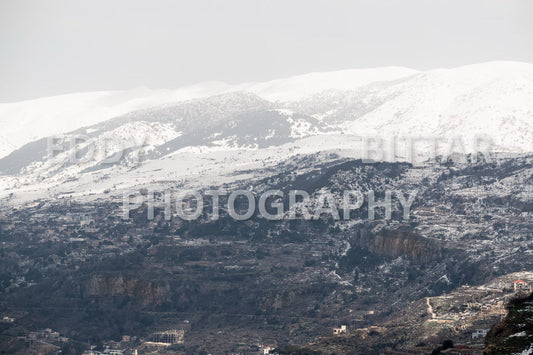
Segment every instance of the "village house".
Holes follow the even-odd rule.
[[[14,318],[6,316],[4,316],[1,320],[0,322],[3,323],[12,323],[16,320]]]
[[[162,332],[159,332],[152,334],[152,338],[151,342],[155,343],[166,344],[178,344],[183,343],[184,334],[184,330],[179,329],[181,330],[170,330]]]
[[[477,329],[476,331],[472,333],[471,338],[472,336],[472,339],[484,338],[487,334],[488,333],[488,329]]]
[[[124,351],[123,350],[115,349],[111,349],[107,347],[106,348],[103,352],[96,351],[93,349],[84,351],[82,355],[123,355]]]
[[[527,290],[526,289],[527,283],[524,281],[520,279],[516,279],[518,280],[513,281],[513,288],[515,292],[519,292]]]
[[[333,335],[347,334],[347,329],[346,325],[341,325],[341,327],[339,328],[333,328]]]
[[[270,346],[260,346],[260,350],[261,354],[268,355],[266,354],[270,354],[271,351],[274,350],[274,347]]]

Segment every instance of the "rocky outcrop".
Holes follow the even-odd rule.
[[[442,258],[444,250],[440,243],[423,237],[406,228],[399,228],[392,230],[385,230],[377,234],[365,233],[361,233],[357,241],[360,247],[364,248],[375,254],[395,258],[400,256],[404,256],[416,263],[427,263]]]
[[[84,297],[103,297],[126,296],[132,297],[138,301],[143,305],[154,304],[160,304],[170,299],[170,285],[165,282],[158,282],[126,277],[121,274],[116,275],[110,274],[97,274],[92,276],[84,283]]]

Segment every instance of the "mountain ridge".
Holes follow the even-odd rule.
[[[7,125],[2,134],[20,142],[17,149],[3,141],[0,150],[0,195],[7,196],[16,192],[56,189],[69,181],[115,182],[95,190],[103,191],[127,181],[136,181],[140,184],[173,178],[196,180],[193,176],[212,177],[237,175],[238,170],[271,167],[299,154],[330,152],[353,158],[362,158],[365,138],[395,141],[395,148],[380,159],[391,161],[410,160],[407,143],[413,136],[431,138],[414,146],[414,159],[427,160],[432,141],[439,146],[435,154],[445,156],[452,153],[477,153],[490,148],[495,152],[526,154],[533,150],[533,65],[525,63],[491,62],[449,69],[439,69],[421,72],[393,68],[315,73],[267,82],[229,86],[219,83],[158,93],[143,89],[131,95],[97,93],[94,107],[88,104],[77,109],[85,112],[76,123],[67,120],[74,103],[63,110],[50,104],[48,113],[35,125],[27,111],[40,112],[34,107],[20,110],[26,130],[17,139],[18,124]],[[299,98],[293,101],[275,101],[264,97],[277,92],[280,97],[290,91]],[[51,157],[49,149],[50,139],[57,143],[58,153]],[[0,121],[6,122],[6,105],[0,106]],[[100,149],[98,154],[88,157],[91,146]],[[52,116],[67,125],[54,127]],[[49,103],[66,98],[62,96],[43,100]],[[83,162],[71,160],[73,156],[90,158]],[[119,160],[109,163],[109,157],[121,155]],[[33,139],[35,131],[39,131],[41,138]],[[474,144],[481,138],[485,147]],[[72,144],[80,135],[83,140]],[[82,98],[91,95],[75,94]],[[457,137],[460,144],[453,145]]]

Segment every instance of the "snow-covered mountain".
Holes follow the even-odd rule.
[[[269,82],[232,85],[221,83],[202,84],[175,90],[156,90],[140,89],[124,92],[105,92],[65,95],[16,103],[0,104],[0,121],[3,127],[0,137],[0,188],[4,196],[12,193],[18,196],[58,195],[66,191],[76,191],[80,194],[97,193],[158,181],[177,180],[200,184],[219,182],[270,167],[299,154],[360,154],[361,136],[398,137],[420,136],[449,138],[460,136],[467,142],[479,135],[492,139],[496,151],[523,153],[533,151],[533,64],[506,62],[493,62],[449,69],[440,69],[422,72],[396,67],[308,74]],[[466,145],[463,150],[474,152],[478,147]],[[402,153],[394,152],[393,159]]]
[[[533,144],[533,65],[520,63],[495,62],[468,66],[452,69],[441,69],[417,74],[391,82],[372,83],[358,90],[325,92],[296,103],[295,109],[302,113],[311,114],[323,118],[325,122],[338,125],[346,133],[390,135],[401,136],[413,135],[438,136],[448,136],[485,134],[492,138],[500,150],[515,151],[532,151]]]
[[[0,134],[0,158],[32,141],[52,135],[64,133],[95,124],[136,110],[232,92],[243,91],[254,93],[267,100],[276,101],[291,101],[298,100],[329,89],[346,90],[354,89],[376,81],[387,81],[415,74],[415,70],[398,67],[388,67],[384,68],[345,70],[322,73],[313,73],[260,83],[247,83],[234,85],[218,82],[204,83],[172,90],[151,90],[143,87],[128,91],[106,91],[70,94],[12,103],[0,103],[0,123],[2,127]]]

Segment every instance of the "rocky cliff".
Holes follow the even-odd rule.
[[[126,277],[121,274],[97,274],[91,276],[84,284],[83,293],[84,297],[103,297],[126,296],[132,297],[143,305],[153,304],[158,305],[170,299],[170,285],[165,282],[158,282],[143,280],[135,278]]]

